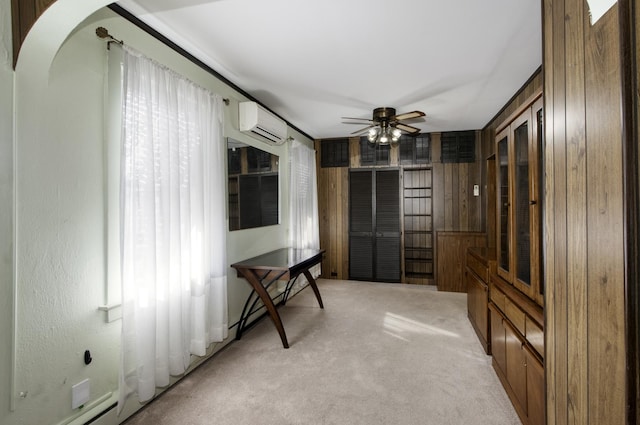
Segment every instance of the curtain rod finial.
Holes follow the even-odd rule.
[[[110,35],[107,29],[103,27],[97,27],[95,31],[97,36],[102,39],[109,39],[108,42],[115,42],[121,45],[123,45],[124,44],[122,40],[119,40]]]

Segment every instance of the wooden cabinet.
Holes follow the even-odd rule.
[[[542,364],[530,350],[526,349],[525,352],[527,377],[526,375],[527,389],[527,395],[528,417],[530,425],[543,425],[546,423],[545,412],[545,389],[544,368]]]
[[[495,256],[492,251],[485,248],[474,248],[467,249],[465,274],[467,285],[467,295],[468,317],[486,353],[491,354],[490,332],[489,325],[490,321],[488,305],[489,301],[489,277],[490,269],[495,270]]]
[[[465,270],[464,264],[466,252],[469,247],[477,247],[486,246],[486,234],[478,232],[458,232],[438,231],[436,237],[436,283],[439,291],[460,292],[467,292],[467,283],[464,276]]]
[[[539,304],[543,304],[543,288],[541,264],[541,181],[542,177],[541,166],[541,152],[543,140],[542,98],[538,99],[500,129],[496,137],[496,202],[497,218],[496,222],[497,266],[497,274]]]
[[[524,346],[524,340],[520,334],[507,322],[504,323],[505,331],[506,371],[506,376],[515,398],[515,404],[520,406],[523,415],[527,416],[527,381],[526,358]]]
[[[541,94],[536,94],[526,102],[496,129],[495,148],[488,171],[495,171],[495,209],[487,212],[495,214],[495,238],[489,237],[496,245],[496,273],[491,273],[489,285],[490,341],[494,368],[510,398],[520,418],[525,425],[543,425],[546,421],[545,403],[544,334],[544,289],[541,247],[542,235],[541,226],[542,196],[543,119]]]
[[[493,303],[489,307],[490,312],[491,346],[491,350],[493,358],[493,366],[497,371],[499,376],[506,375],[506,331],[504,323],[504,319]]]
[[[530,425],[545,425],[545,392],[544,369],[542,361],[543,351],[540,339],[542,332],[542,310],[536,303],[527,299],[510,285],[496,277],[490,284],[490,304],[491,352],[493,356],[493,366],[523,423]]]

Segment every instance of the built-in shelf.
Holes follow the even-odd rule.
[[[432,203],[431,204],[432,190],[431,186],[432,180],[432,171],[430,167],[404,169],[403,176],[404,258],[404,274],[406,283],[433,284],[434,275],[433,246]]]

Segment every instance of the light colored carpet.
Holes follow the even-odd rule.
[[[311,289],[307,287],[279,310],[291,348],[285,351],[270,319],[266,318],[230,345],[128,420],[126,425],[147,424],[161,425],[178,424],[432,424],[436,425],[521,424],[491,365],[491,357],[485,355],[467,318],[466,294],[438,292],[426,287],[409,285],[327,280],[317,282],[326,308],[320,309]]]

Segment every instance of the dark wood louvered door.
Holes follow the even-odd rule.
[[[399,282],[401,278],[401,240],[400,223],[399,170],[395,169],[374,170],[366,169],[358,169],[350,172],[349,260],[349,269],[350,279],[391,282]]]

